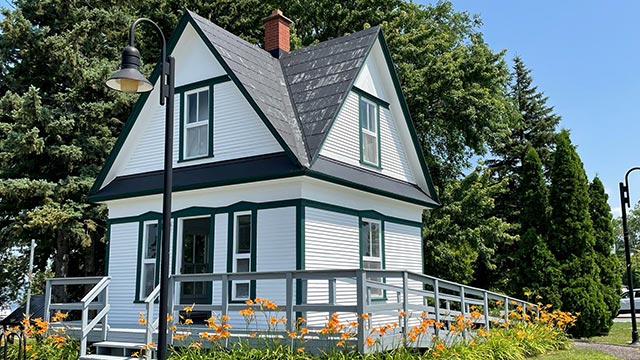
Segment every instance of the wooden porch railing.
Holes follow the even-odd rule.
[[[469,316],[474,308],[483,314],[475,322],[489,329],[492,322],[502,323],[508,320],[510,304],[539,313],[537,305],[501,294],[456,283],[421,274],[405,271],[352,269],[354,270],[327,270],[208,274],[188,274],[172,275],[170,293],[177,296],[170,296],[170,311],[177,313],[186,306],[193,307],[193,311],[213,311],[221,316],[245,308],[246,304],[230,302],[229,291],[232,281],[243,280],[261,281],[270,280],[285,280],[285,304],[280,304],[277,310],[283,312],[286,319],[286,331],[294,331],[296,314],[325,313],[329,316],[334,313],[353,313],[358,315],[367,314],[371,315],[368,321],[359,321],[356,340],[358,352],[366,352],[365,340],[371,326],[371,316],[393,312],[402,315],[399,323],[403,324],[400,336],[404,336],[409,329],[409,317],[411,313],[427,312],[436,322],[454,322],[458,315]],[[196,282],[211,283],[213,288],[220,289],[219,301],[211,304],[192,304],[180,303],[180,298],[175,291],[181,283]],[[306,294],[308,289],[307,283],[312,280],[320,280],[327,281],[326,295],[329,301],[322,303],[308,303]],[[355,284],[355,300],[345,303],[338,302],[338,282],[351,284]],[[372,295],[373,291],[386,293],[386,301],[376,301]],[[302,286],[302,300],[296,302],[295,285]],[[497,315],[491,315],[490,309],[502,308]]]
[[[108,314],[110,307],[108,296],[108,287],[110,283],[110,277],[86,277],[82,278],[54,278],[46,279],[44,316],[46,321],[50,321],[50,315],[52,310],[63,310],[70,311],[77,310],[81,311],[80,344],[80,356],[87,355],[87,338],[90,332],[101,322],[102,327],[101,331],[103,340],[107,340],[108,328]],[[79,302],[72,302],[52,303],[52,288],[56,286],[67,286],[70,285],[94,285]],[[89,310],[97,310],[97,315],[91,319],[89,317]]]

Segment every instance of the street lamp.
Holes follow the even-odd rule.
[[[621,203],[623,234],[625,249],[626,264],[629,289],[629,297],[632,325],[632,340],[631,345],[639,345],[635,310],[634,289],[632,272],[628,230],[626,208],[630,207],[630,203],[628,179],[630,173],[636,170],[640,170],[640,167],[633,167],[626,172],[625,177],[625,182],[619,182]]]
[[[121,69],[107,80],[106,85],[115,90],[131,93],[150,92],[153,88],[153,84],[140,73],[139,68],[141,63],[139,51],[135,48],[134,37],[135,27],[142,22],[151,23],[162,39],[160,66],[160,106],[165,105],[166,113],[165,124],[164,170],[162,216],[161,256],[160,267],[160,285],[158,342],[157,355],[159,360],[165,360],[167,356],[167,324],[169,277],[169,260],[171,225],[172,160],[173,144],[173,110],[175,87],[175,58],[166,55],[166,40],[159,26],[154,22],[146,18],[138,18],[131,26],[129,32],[129,43],[122,53]]]

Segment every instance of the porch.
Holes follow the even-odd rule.
[[[404,345],[424,348],[431,345],[433,335],[450,342],[466,334],[453,331],[452,326],[461,316],[471,320],[475,327],[489,328],[508,321],[509,312],[520,306],[523,312],[530,312],[535,316],[539,310],[537,305],[500,294],[408,271],[372,270],[332,270],[205,274],[180,274],[170,276],[170,308],[174,326],[169,341],[176,346],[185,346],[194,340],[199,341],[201,333],[216,334],[215,327],[202,321],[209,317],[216,322],[217,334],[212,341],[226,347],[237,341],[256,343],[256,338],[267,338],[295,346],[304,346],[306,351],[312,352],[332,347],[341,340],[361,352],[373,352]],[[137,319],[131,319],[131,326],[117,327],[109,325],[109,313],[119,311],[109,305],[109,277],[93,278],[56,278],[47,280],[45,299],[45,315],[48,322],[50,313],[76,311],[78,320],[63,323],[81,341],[80,356],[84,359],[108,359],[116,354],[125,358],[143,345],[157,342],[157,309],[158,287],[144,300],[145,310],[141,316],[145,320],[139,324]],[[268,299],[248,305],[243,301],[234,301],[230,293],[234,283],[249,282],[258,289],[266,287],[284,289],[278,299]],[[208,303],[185,303],[181,289],[186,284],[197,284],[212,291]],[[60,301],[53,296],[57,288],[65,289],[70,286],[82,286],[90,289],[80,301]],[[88,344],[94,344],[97,355],[87,356]],[[221,336],[222,324],[229,325],[227,336]],[[193,325],[184,320],[193,318]],[[247,314],[253,314],[254,318],[248,319]]]

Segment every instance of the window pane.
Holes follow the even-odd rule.
[[[363,238],[364,257],[365,256],[372,256],[370,251],[371,247],[370,228],[370,223],[366,221],[362,221],[361,226],[361,231]]]
[[[237,298],[249,298],[249,283],[236,283],[235,286],[235,291],[236,289],[235,296]]]
[[[366,133],[362,133],[363,149],[363,160],[369,163],[376,164],[378,163],[378,158],[377,139],[376,137]]]
[[[199,100],[198,105],[198,121],[203,121],[208,120],[209,114],[209,95],[208,91],[205,91],[198,93]]]
[[[367,128],[368,111],[368,107],[366,102],[362,100],[360,100],[360,118],[361,124],[359,125],[363,128]]]
[[[143,296],[145,297],[149,295],[153,290],[155,286],[155,264],[151,263],[152,264],[144,264],[143,271],[143,287],[144,291]]]
[[[379,270],[383,267],[381,267],[381,262],[377,261],[364,261],[364,265],[363,263],[365,269]]]
[[[195,248],[194,263],[197,264],[202,264],[206,263],[207,245],[207,236],[201,235],[196,235],[195,238]]]
[[[236,272],[249,272],[250,270],[250,259],[237,259],[236,261],[237,263],[236,268]]]
[[[368,110],[368,114],[367,120],[368,118],[368,123],[367,129],[373,133],[377,133],[376,118],[376,108],[371,104],[367,104]]]
[[[372,223],[371,226],[371,255],[369,256],[376,257],[380,257],[380,225],[376,223]]]
[[[203,155],[206,155],[208,151],[208,124],[205,123],[204,125],[190,128],[186,129],[187,133],[186,156],[191,157]]]
[[[237,228],[238,232],[237,237],[237,247],[236,251],[240,254],[246,253],[250,253],[251,249],[251,215],[242,215],[237,217]]]
[[[189,94],[187,97],[187,105],[188,109],[187,118],[187,123],[193,123],[197,121],[197,94]]]
[[[158,236],[158,224],[147,224],[146,227],[147,247],[145,253],[145,258],[150,259],[154,259],[156,256],[156,251]]]

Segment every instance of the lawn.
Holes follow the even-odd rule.
[[[629,344],[631,340],[631,322],[617,322],[613,324],[608,335],[589,338],[588,341],[605,343],[625,345]]]
[[[598,351],[589,350],[581,349],[571,349],[567,350],[554,352],[534,358],[536,360],[615,360],[619,358],[608,355]]]

